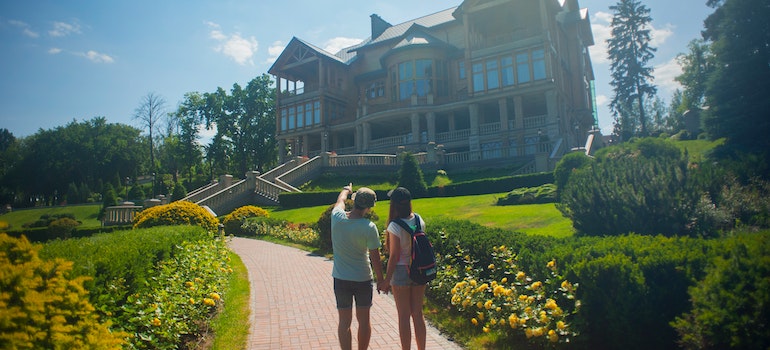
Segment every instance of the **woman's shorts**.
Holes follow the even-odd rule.
[[[416,286],[421,285],[414,282],[409,278],[408,267],[405,265],[397,265],[395,271],[391,280],[391,285],[396,286]]]
[[[338,309],[351,309],[355,298],[356,308],[367,307],[372,307],[373,289],[371,280],[362,282],[342,280],[334,278],[334,290]]]

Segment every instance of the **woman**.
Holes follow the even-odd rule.
[[[408,268],[411,256],[411,245],[412,241],[411,234],[394,221],[403,219],[413,230],[417,225],[418,218],[421,226],[425,231],[425,222],[412,212],[411,195],[407,188],[399,187],[387,193],[390,198],[390,208],[387,229],[386,227],[389,256],[387,267],[385,288],[392,290],[397,309],[399,332],[402,349],[411,349],[411,333],[410,318],[414,324],[416,342],[419,349],[424,349],[426,342],[426,328],[423,313],[423,302],[426,288],[426,284],[417,284],[410,280],[408,273]]]

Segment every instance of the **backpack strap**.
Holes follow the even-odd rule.
[[[413,237],[415,233],[416,232],[421,230],[421,226],[420,219],[419,215],[415,213],[416,229],[414,230],[408,225],[404,219],[400,218],[393,221],[394,222],[400,226]]]

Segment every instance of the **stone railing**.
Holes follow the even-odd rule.
[[[465,129],[461,130],[457,130],[446,132],[436,133],[436,141],[439,143],[444,143],[456,141],[467,140],[470,135],[470,129]]]
[[[492,123],[488,123],[479,125],[479,133],[482,134],[486,134],[497,133],[500,129],[500,124],[499,122],[496,122]]]
[[[360,154],[358,155],[332,155],[328,157],[328,167],[333,168],[341,167],[360,166],[394,166],[398,164],[397,155],[387,154]]]
[[[191,202],[196,203],[209,197],[214,194],[219,192],[231,186],[233,177],[230,175],[221,175],[219,182],[214,182],[210,184],[199,189],[195,190],[191,192],[184,198],[182,200],[190,201]]]
[[[382,138],[373,140],[370,141],[368,146],[371,148],[377,148],[399,146],[404,145],[410,143],[411,139],[410,135],[402,135],[387,137]]]
[[[305,161],[299,165],[279,176],[275,177],[275,183],[280,186],[285,187],[294,191],[300,191],[293,186],[299,185],[318,173],[320,173],[323,166],[323,164],[320,156],[317,156]]]
[[[112,206],[105,208],[104,217],[102,221],[102,226],[121,225],[131,225],[137,213],[142,211],[144,207],[135,205],[133,202],[125,202],[117,206]]]

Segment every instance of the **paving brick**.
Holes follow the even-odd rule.
[[[250,331],[248,339],[249,349],[338,349],[337,328],[337,314],[331,274],[333,261],[298,249],[259,240],[235,237],[230,243],[230,247],[242,260],[247,268],[250,284]],[[375,294],[371,311],[372,333],[369,349],[400,349],[395,304],[391,295]],[[427,349],[462,349],[458,345],[440,334],[437,329],[427,324]],[[354,316],[352,329],[354,350],[356,346],[357,323]],[[412,348],[416,349],[414,339]]]

